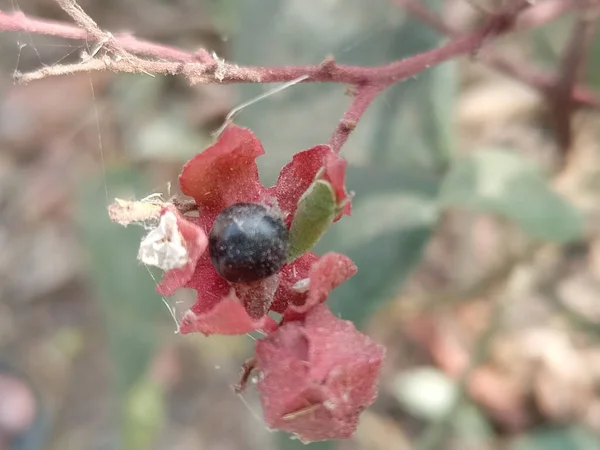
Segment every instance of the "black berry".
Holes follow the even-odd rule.
[[[226,208],[216,217],[209,236],[209,250],[212,263],[219,275],[231,282],[246,282],[260,280],[276,273],[282,266],[286,260],[289,246],[289,231],[282,220],[270,214],[266,207],[252,203],[237,203]]]

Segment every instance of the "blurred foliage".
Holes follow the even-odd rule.
[[[109,185],[111,197],[118,196],[122,198],[143,198],[148,192],[142,174],[129,166],[118,169],[108,168],[101,177],[87,180],[79,191],[80,225],[85,243],[89,252],[92,274],[97,286],[115,371],[116,382],[121,403],[122,448],[129,450],[140,450],[146,448],[159,431],[162,418],[162,394],[144,380],[148,366],[160,342],[159,323],[164,321],[168,314],[155,289],[155,285],[146,268],[135,262],[142,232],[141,228],[118,226],[109,220],[106,207],[108,199],[105,187]]]
[[[587,60],[587,74],[586,80],[589,85],[597,91],[600,91],[600,32],[597,32],[592,42],[590,50],[590,54]]]
[[[307,450],[331,450],[335,448],[335,445],[331,442],[327,441],[321,442],[315,442],[308,444],[304,444],[299,440],[285,433],[278,432],[279,441],[281,450]]]
[[[533,430],[528,434],[517,440],[513,446],[511,446],[511,450],[594,450],[598,449],[599,442],[597,437],[587,430],[579,427],[574,426],[572,427],[546,427]]]
[[[536,167],[520,156],[509,151],[495,150],[482,150],[456,161],[445,180],[440,195],[440,201],[443,206],[463,206],[479,212],[496,213],[516,223],[530,236],[538,239],[563,243],[579,238],[583,230],[583,218],[576,208],[553,191],[548,182]]]
[[[129,450],[141,450],[148,449],[155,440],[164,422],[165,416],[164,392],[161,386],[155,383],[142,379],[131,388],[125,401],[124,410],[124,422],[122,426],[123,434],[123,448]]]
[[[551,71],[556,71],[559,66],[563,48],[569,37],[575,22],[573,14],[563,14],[556,19],[541,26],[531,29],[526,32],[530,37],[532,52],[531,52],[537,64]]]
[[[183,163],[200,150],[211,144],[212,139],[200,130],[194,128],[186,116],[187,110],[184,102],[189,102],[189,98],[181,99],[171,94],[168,103],[164,99],[164,91],[168,89],[168,77],[142,77],[122,74],[117,76],[111,85],[112,94],[116,100],[116,112],[119,122],[123,128],[124,139],[130,161],[136,162],[154,161]]]
[[[566,44],[574,28],[578,26],[575,15],[571,13],[565,13],[554,20],[541,26],[532,29],[527,32],[531,40],[532,54],[538,64],[553,72],[559,70],[561,57]],[[584,59],[585,60],[583,77],[582,81],[587,85],[596,90],[600,90],[600,33],[596,32],[590,46],[589,53]]]

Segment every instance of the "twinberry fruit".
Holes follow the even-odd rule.
[[[230,282],[248,282],[263,279],[278,272],[286,261],[289,248],[289,232],[283,220],[270,213],[267,208],[261,205],[252,203],[236,203],[226,208],[218,215],[213,224],[209,237],[209,251],[212,263],[219,275]]]

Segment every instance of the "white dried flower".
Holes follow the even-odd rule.
[[[181,234],[177,226],[177,217],[172,211],[166,211],[161,217],[158,226],[149,232],[141,242],[138,255],[138,259],[144,264],[157,267],[165,271],[171,270],[185,266],[189,260],[188,253]]]

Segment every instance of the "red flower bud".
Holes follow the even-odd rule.
[[[356,429],[360,413],[375,401],[377,393],[378,377],[385,353],[384,348],[357,330],[351,322],[342,320],[333,315],[324,304],[311,309],[303,320],[287,322],[276,331],[256,344],[256,367],[260,372],[258,385],[267,426],[295,434],[304,442],[348,438],[352,436]]]

